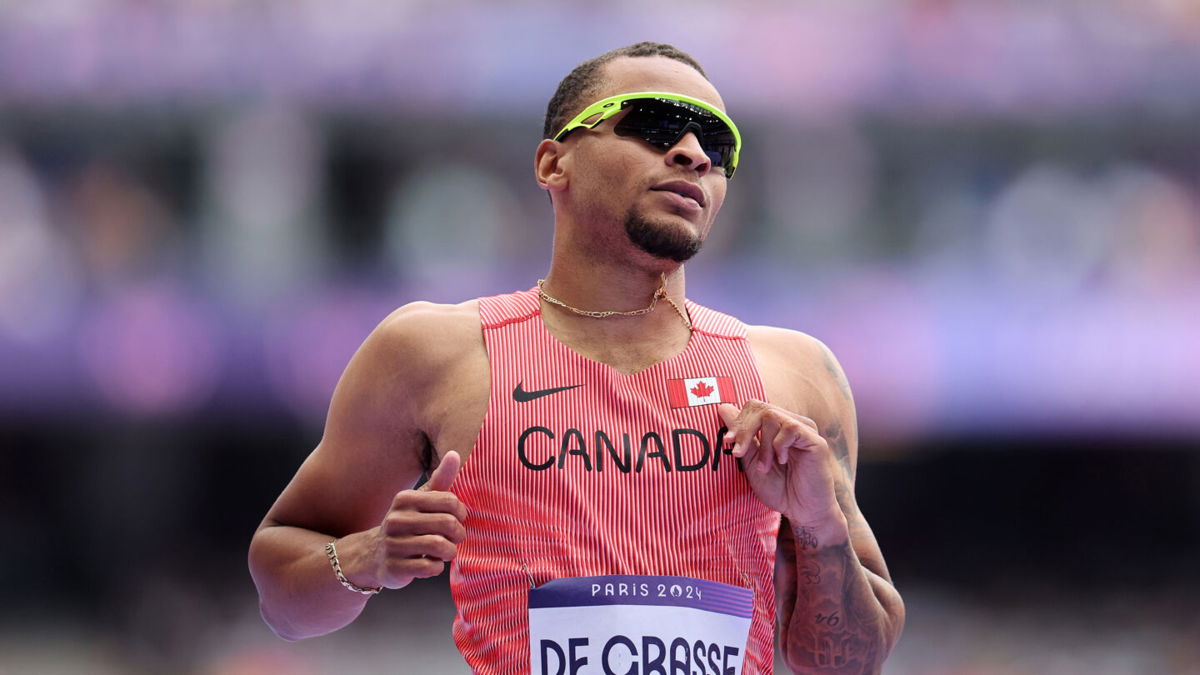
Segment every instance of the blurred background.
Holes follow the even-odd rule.
[[[742,163],[707,249],[688,267],[689,297],[748,321],[801,329],[827,342],[842,360],[858,400],[862,439],[859,497],[908,605],[909,623],[886,673],[1200,673],[1200,97],[1200,6],[1190,0],[596,3],[482,2],[42,0],[0,2],[0,552],[0,673],[463,672],[448,633],[453,611],[443,577],[373,599],[360,621],[334,635],[287,645],[262,624],[244,561],[250,534],[316,441],[336,378],[360,341],[392,308],[417,299],[449,302],[530,287],[547,269],[553,219],[531,171],[547,99],[572,66],[611,48],[645,39],[675,43],[702,62],[745,135]]]

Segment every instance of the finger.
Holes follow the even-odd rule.
[[[765,405],[758,401],[750,400],[740,411],[735,418],[726,425],[734,440],[734,444],[731,452],[736,457],[743,457],[747,454],[749,447],[758,431],[760,421]],[[736,409],[732,405],[728,407]]]
[[[733,425],[737,418],[740,410],[737,406],[727,403],[720,403],[717,409],[718,413],[726,427],[732,429]]]
[[[424,567],[418,572],[413,575],[418,578],[430,578],[438,576],[444,572],[446,566],[446,562],[431,558],[419,559],[419,563],[423,563]]]
[[[795,435],[788,441],[789,449],[808,451],[812,451],[828,444],[824,438],[815,427],[804,424],[799,424],[788,427]]]
[[[439,575],[445,570],[445,561],[433,558],[393,558],[388,561],[387,568],[389,574],[395,581],[396,587],[406,585],[408,581],[414,578],[431,578]]]
[[[756,463],[759,458],[759,454],[762,450],[759,444],[752,439],[747,444],[740,447],[741,455],[737,457],[744,471],[754,470],[757,465]]]
[[[808,425],[803,421],[809,419],[802,416],[788,414],[780,420],[778,431],[771,436],[769,442],[780,464],[787,464],[793,448],[797,448],[819,436],[815,428]]]
[[[401,491],[394,499],[390,511],[394,513],[399,512],[413,512],[429,514],[436,513],[447,513],[452,515],[460,521],[465,521],[468,514],[466,507],[457,496],[450,492],[435,492],[418,489]]]
[[[420,489],[424,491],[447,491],[461,468],[462,463],[461,456],[455,451],[448,451],[444,456],[428,480]]]
[[[466,531],[461,521],[453,513],[416,513],[404,511],[396,511],[389,514],[385,520],[384,527],[385,534],[389,536],[409,536],[431,534],[439,535],[458,544],[466,538]]]
[[[804,433],[799,429],[804,425],[783,425],[773,437],[771,441],[772,447],[777,455],[780,464],[787,464],[791,449],[799,441],[805,437]]]
[[[737,406],[727,403],[722,403],[717,406],[717,411],[726,429],[726,433],[723,442],[729,444],[730,450],[732,452],[741,450],[737,443],[737,419],[741,411]],[[741,456],[736,453],[735,456]]]
[[[439,535],[418,535],[420,536],[389,537],[387,543],[388,552],[390,557],[399,558],[431,558],[448,562],[454,559],[457,553],[457,545],[443,537]]]
[[[773,461],[782,461],[776,459],[776,451],[772,442],[781,429],[780,419],[773,415],[764,415],[761,420],[761,426],[759,431],[758,444],[760,452],[755,468],[761,473],[765,473],[770,470]]]

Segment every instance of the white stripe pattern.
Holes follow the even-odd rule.
[[[454,640],[471,668],[478,673],[529,673],[527,588],[555,578],[615,574],[684,575],[754,588],[754,614],[743,674],[772,673],[774,622],[773,570],[779,515],[760,504],[733,458],[715,445],[721,423],[715,404],[672,410],[667,399],[667,380],[716,374],[733,378],[740,406],[749,398],[766,399],[741,321],[690,302],[685,303],[695,329],[685,351],[633,375],[622,375],[605,364],[586,359],[555,339],[544,327],[535,289],[479,300],[482,328],[490,363],[491,385],[487,415],[473,449],[452,488],[468,508],[467,535],[451,568],[450,581],[458,612],[453,627]],[[582,384],[525,402],[514,401],[513,390],[519,383],[526,393]],[[523,433],[526,462],[536,470],[523,463],[517,449]],[[629,472],[620,471],[617,459],[624,463],[627,446]]]

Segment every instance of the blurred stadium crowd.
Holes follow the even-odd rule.
[[[553,230],[549,206],[530,178],[545,102],[569,67],[606,49],[646,38],[676,43],[703,62],[747,141],[719,226],[689,272],[689,296],[746,320],[806,330],[837,351],[854,386],[863,432],[861,498],[909,605],[910,624],[887,673],[1200,673],[1200,573],[1200,78],[1200,7],[1185,0],[1062,2],[661,3],[427,2],[48,2],[0,2],[0,527],[19,554],[0,556],[0,672],[457,672],[444,580],[378,599],[350,632],[286,647],[258,621],[243,558],[250,531],[316,439],[332,387],[355,346],[390,309],[418,298],[446,302],[532,286],[545,270]]]

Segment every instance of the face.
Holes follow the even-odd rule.
[[[563,142],[570,172],[568,189],[574,219],[580,226],[591,227],[598,238],[633,246],[657,259],[684,262],[698,251],[724,201],[727,180],[722,169],[713,167],[694,133],[687,133],[677,144],[665,152],[637,138],[618,136],[612,131],[623,115],[617,115],[591,130],[579,129]],[[664,57],[622,57],[606,64],[601,75],[601,87],[583,105],[614,95],[642,91],[674,92],[703,100],[724,110],[723,102],[714,87],[689,65]],[[613,232],[616,223],[623,225],[623,231]]]

